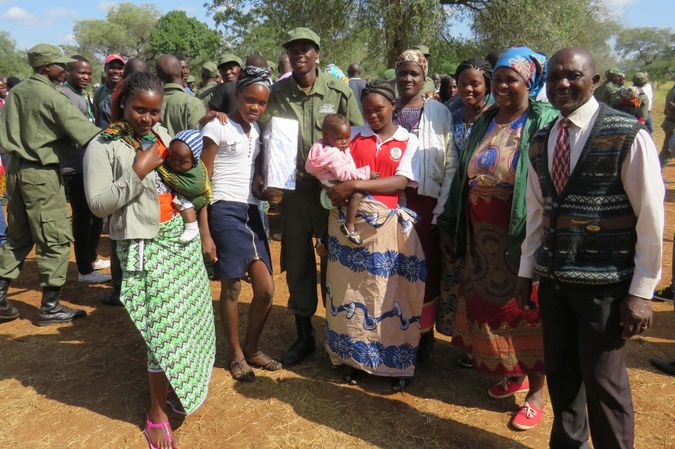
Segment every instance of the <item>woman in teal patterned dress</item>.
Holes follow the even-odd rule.
[[[122,120],[112,124],[88,145],[84,160],[85,189],[90,209],[99,217],[110,215],[110,238],[118,241],[117,250],[123,272],[121,300],[146,343],[150,396],[150,409],[146,417],[145,435],[150,449],[170,449],[178,447],[166,414],[167,397],[171,386],[183,412],[190,414],[206,399],[209,380],[215,357],[215,334],[210,285],[202,260],[199,238],[183,244],[179,239],[183,229],[183,221],[172,205],[172,193],[154,170],[162,164],[170,138],[165,128],[158,125],[163,99],[163,86],[156,76],[146,73],[138,73],[126,79],[117,106],[123,110]]]

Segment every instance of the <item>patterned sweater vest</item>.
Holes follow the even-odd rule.
[[[372,172],[377,172],[383,178],[395,175],[400,162],[407,148],[407,140],[403,141],[393,139],[382,144],[378,151],[376,135],[364,136],[360,134],[354,138],[350,144],[350,148],[354,162],[357,168],[365,166],[369,166]],[[381,202],[391,209],[395,207],[398,203],[400,192],[392,194],[372,194],[373,199]]]
[[[535,271],[542,277],[555,279],[561,282],[591,285],[606,285],[629,279],[633,275],[636,239],[635,226],[637,220],[621,180],[622,165],[642,125],[633,118],[609,108],[602,104],[586,144],[562,192],[556,193],[549,171],[547,144],[554,121],[533,136],[530,151],[530,160],[537,174],[543,197],[543,218],[544,240],[536,255]]]

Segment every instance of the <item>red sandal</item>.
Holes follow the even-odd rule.
[[[152,423],[148,415],[146,415],[146,426],[144,430],[144,434],[147,440],[150,449],[158,449],[158,447],[153,444],[151,438],[149,434],[149,429],[155,429],[159,428],[163,429],[166,437],[173,448],[173,436],[170,425],[169,421],[164,421],[160,423]]]

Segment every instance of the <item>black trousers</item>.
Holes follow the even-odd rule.
[[[281,267],[282,271],[286,271],[286,278],[290,296],[288,306],[296,316],[310,317],[316,312],[318,303],[317,286],[317,265],[312,240],[313,236],[325,239],[327,233],[328,211],[321,206],[320,201],[321,188],[319,182],[313,179],[296,179],[296,190],[284,192],[282,202],[282,234]],[[326,258],[320,258],[320,283],[322,296],[325,296],[326,274]]]
[[[83,174],[75,174],[63,175],[64,185],[70,200],[72,212],[72,225],[74,241],[75,258],[79,273],[84,274],[88,274],[93,272],[93,263],[97,257],[97,250],[102,229],[102,220],[94,215],[89,209],[84,191]]]
[[[579,287],[548,280],[541,280],[539,288],[539,300],[544,339],[545,362],[547,381],[554,417],[550,441],[550,449],[588,448],[589,427],[595,449],[634,449],[634,420],[631,393],[625,361],[625,343],[621,336],[619,305],[628,293],[629,282],[598,287],[590,286]]]

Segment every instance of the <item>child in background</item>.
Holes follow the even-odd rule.
[[[379,178],[379,173],[369,171],[371,167],[365,166],[357,169],[349,149],[351,133],[351,128],[348,120],[342,114],[328,114],[323,121],[322,127],[323,139],[316,142],[310,149],[305,166],[306,171],[321,181],[325,185],[331,188],[335,185],[334,181],[366,180]],[[347,208],[346,218],[340,229],[354,245],[362,245],[362,240],[359,234],[355,232],[354,223],[363,195],[355,192],[349,200]],[[322,203],[327,206],[329,202],[324,191],[322,192]]]
[[[203,137],[201,131],[195,130],[185,130],[177,133],[169,146],[166,161],[157,170],[163,181],[177,193],[174,202],[185,223],[183,232],[179,238],[181,242],[189,242],[199,235],[199,230],[196,211],[206,212],[206,207],[210,201],[212,193],[211,184],[206,169],[200,158],[203,146]]]

